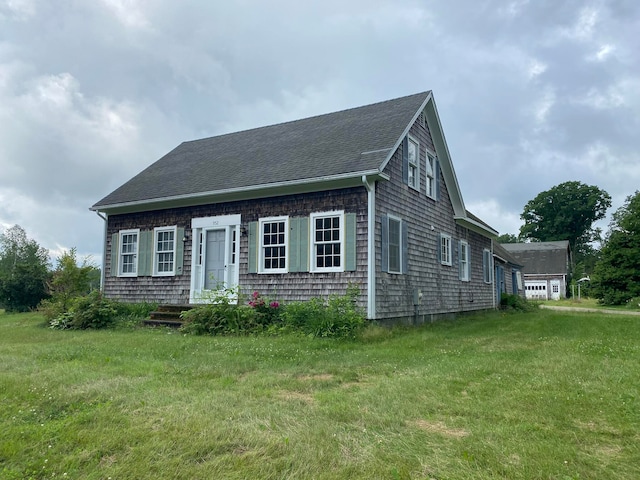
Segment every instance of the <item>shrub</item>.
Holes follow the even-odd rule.
[[[56,329],[65,329],[69,328],[74,329],[96,329],[105,328],[113,325],[118,312],[117,311],[116,303],[108,299],[104,298],[100,291],[96,290],[87,295],[74,299],[69,310],[60,314],[49,320],[50,327]]]
[[[525,298],[518,295],[502,293],[501,298],[500,305],[503,310],[513,310],[522,312],[526,312],[535,310],[536,305],[530,302]]]
[[[366,318],[363,311],[357,306],[356,301],[359,291],[356,287],[350,286],[345,296],[330,296],[326,303],[318,298],[313,298],[306,302],[294,302],[286,306],[282,314],[285,325],[309,335],[316,337],[354,338],[361,332],[365,324]]]

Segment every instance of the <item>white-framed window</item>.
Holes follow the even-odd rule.
[[[401,229],[401,220],[391,216],[388,217],[388,273],[402,273],[402,252]]]
[[[435,163],[435,157],[436,156],[427,151],[426,158],[426,195],[431,198],[435,198],[436,192]]]
[[[470,281],[470,250],[468,242],[461,239],[459,247],[459,258],[460,280],[463,281]]]
[[[130,230],[123,230],[119,232],[119,241],[118,276],[137,276],[138,268],[139,229],[134,229]]]
[[[177,235],[177,226],[171,226],[169,227],[158,227],[154,228],[153,276],[171,276],[175,275],[175,258]]]
[[[420,186],[419,171],[419,143],[409,135],[408,140],[408,185],[414,189],[419,190]]]
[[[259,240],[260,244],[259,255],[259,273],[287,273],[288,269],[287,255],[288,235],[288,216],[263,218],[259,220]]]
[[[492,255],[490,250],[484,248],[483,253],[483,281],[486,283],[491,283],[492,279],[492,268],[493,270],[492,261]]]
[[[452,264],[451,236],[446,234],[440,234],[440,260],[443,265],[451,266]]]
[[[313,213],[310,217],[311,229],[311,249],[310,254],[311,272],[344,272],[344,211],[334,211],[332,212]]]

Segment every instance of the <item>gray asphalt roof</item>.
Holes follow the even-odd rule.
[[[569,265],[568,249],[569,245],[569,241],[556,241],[552,242],[538,242],[501,244],[502,247],[509,252],[520,263],[524,266],[522,271],[526,274],[567,274]]]
[[[131,202],[141,202],[170,197],[183,196],[285,182],[312,180],[325,177],[370,172],[379,168],[429,95],[428,91],[421,93],[360,107],[289,122],[197,140],[184,142],[94,205],[93,209]]]

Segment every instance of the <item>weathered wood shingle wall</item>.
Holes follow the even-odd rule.
[[[183,274],[172,277],[119,277],[111,275],[112,234],[124,229],[138,228],[152,231],[154,227],[176,225],[190,232],[192,218],[240,214],[243,228],[260,218],[285,215],[291,217],[306,217],[312,213],[339,210],[356,214],[356,271],[335,273],[248,274],[248,236],[240,236],[239,262],[239,280],[241,291],[248,294],[255,291],[282,301],[305,300],[314,296],[326,297],[331,294],[344,294],[349,283],[357,284],[361,290],[360,304],[366,305],[367,276],[366,272],[367,258],[367,194],[364,186],[306,194],[281,196],[251,201],[240,201],[122,215],[109,216],[108,223],[104,289],[107,296],[131,302],[148,301],[152,302],[186,304],[189,300],[192,240],[190,233],[184,247],[184,261]]]
[[[424,295],[417,311],[419,321],[429,320],[434,315],[493,308],[493,286],[483,281],[483,249],[492,247],[490,239],[456,224],[452,204],[441,174],[439,180],[439,193],[437,201],[426,196],[425,147],[435,151],[428,128],[418,119],[410,130],[410,135],[420,142],[420,191],[403,184],[402,144],[384,171],[390,176],[390,181],[377,183],[376,200],[376,310],[378,319],[413,318],[415,314],[413,298],[414,292],[419,289]],[[408,272],[401,274],[384,273],[381,269],[381,218],[385,215],[393,215],[405,221],[408,227]],[[460,281],[457,260],[458,239],[466,239],[470,247],[470,281]],[[441,233],[452,236],[453,266],[440,265],[437,250]]]

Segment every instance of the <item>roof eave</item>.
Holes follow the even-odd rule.
[[[499,232],[488,226],[478,222],[468,217],[464,216],[455,216],[454,218],[457,223],[471,230],[484,236],[487,236],[491,238],[496,238],[499,234]]]
[[[207,204],[264,198],[279,196],[362,186],[363,175],[375,181],[388,181],[390,176],[377,170],[371,170],[339,175],[316,178],[243,187],[158,198],[148,199],[137,201],[92,206],[89,210],[111,214],[120,214],[183,207],[188,207]]]

